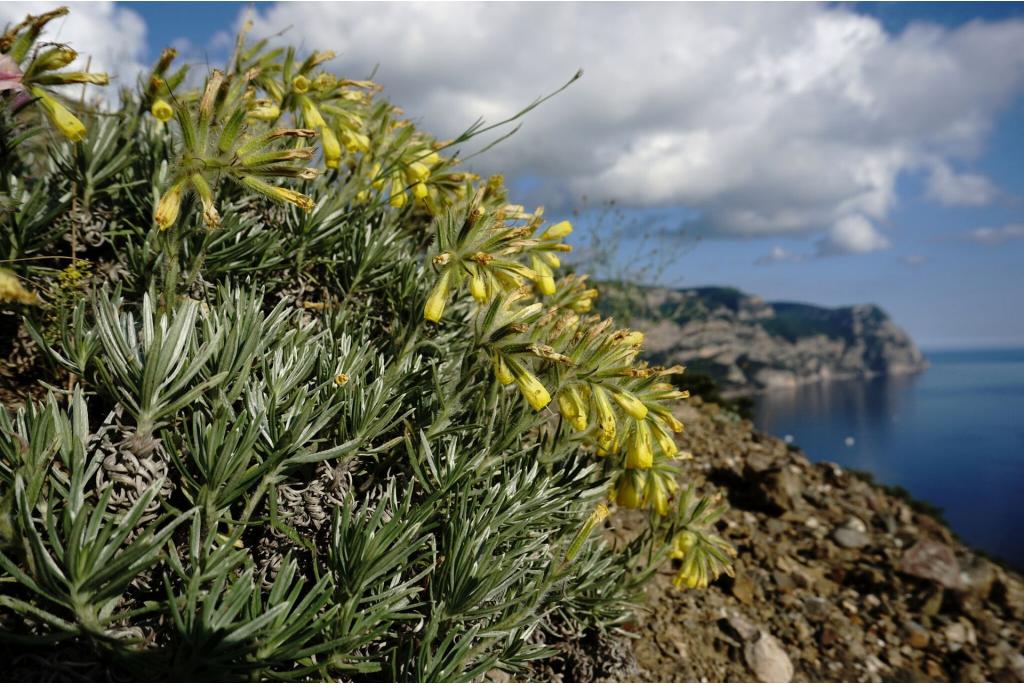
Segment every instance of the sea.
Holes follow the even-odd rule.
[[[940,508],[944,519],[964,542],[1020,570],[1024,568],[1024,349],[992,350],[924,350],[931,367],[919,374],[852,381],[835,381],[768,393],[755,399],[754,422],[758,429],[781,437],[803,449],[812,461],[831,461],[852,469],[871,472],[877,482],[902,486],[915,498]]]

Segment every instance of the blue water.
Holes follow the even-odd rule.
[[[814,461],[825,460],[872,473],[879,482],[904,486],[914,497],[941,507],[947,520],[963,541],[1024,569],[1024,532],[1021,525],[1024,512],[1024,349],[1014,350],[925,352],[932,366],[917,376],[826,383],[801,387],[793,391],[777,391],[758,398],[753,421],[764,432],[791,438]]]

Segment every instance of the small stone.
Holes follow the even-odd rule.
[[[863,533],[867,533],[867,527],[863,520],[856,517],[850,517],[848,521],[845,523],[844,527]]]
[[[906,643],[916,649],[924,649],[930,643],[930,634],[925,628],[915,621],[906,621],[903,626],[904,632],[906,636]]]
[[[867,546],[871,541],[867,534],[861,531],[848,527],[844,526],[836,529],[833,533],[833,538],[838,545],[847,549],[858,549]]]
[[[788,656],[777,639],[766,633],[762,632],[757,639],[747,644],[744,651],[744,655],[748,665],[760,682],[770,682],[787,683],[791,681],[794,673],[794,668]]]
[[[929,539],[922,539],[905,551],[900,562],[900,571],[906,574],[934,582],[945,588],[952,589],[957,589],[961,586],[960,567],[952,550],[945,544]]]
[[[743,572],[737,572],[732,584],[731,591],[733,596],[743,604],[748,605],[753,603],[755,595],[755,586],[749,575]]]

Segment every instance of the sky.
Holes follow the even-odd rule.
[[[621,228],[616,262],[645,280],[672,287],[731,285],[770,300],[802,301],[831,306],[870,302],[881,306],[924,347],[1024,346],[1024,3],[787,3],[781,4],[557,3],[255,3],[253,36],[338,52],[329,68],[350,77],[373,76],[408,116],[441,137],[453,136],[479,117],[496,122],[584,70],[583,78],[527,116],[517,134],[470,163],[479,173],[504,173],[519,203],[546,206],[546,216],[577,214],[576,242]],[[50,39],[66,41],[128,85],[170,44],[198,67],[224,62],[247,5],[228,3],[95,3],[73,3],[70,17],[55,23]],[[0,24],[49,4],[0,3]],[[613,201],[618,213],[603,211]]]

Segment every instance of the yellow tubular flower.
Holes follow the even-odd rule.
[[[313,102],[308,98],[301,98],[301,104],[305,126],[308,128],[317,129],[326,128],[327,124],[319,110]]]
[[[627,471],[618,477],[615,488],[616,493],[615,500],[618,505],[627,508],[637,508],[641,507],[643,502],[642,491],[645,478],[641,473]]]
[[[674,433],[679,433],[684,430],[684,426],[671,412],[664,408],[660,408],[657,414],[668,426]]]
[[[279,118],[281,113],[279,106],[272,104],[261,104],[254,107],[248,111],[247,116],[250,118],[263,121],[275,121]]]
[[[678,452],[678,447],[673,438],[666,433],[657,422],[652,421],[650,427],[656,441],[666,457],[671,458],[675,456]]]
[[[698,540],[696,535],[689,531],[683,531],[678,533],[673,541],[673,549],[670,556],[674,559],[683,559],[689,551],[695,546]]]
[[[613,392],[612,395],[616,401],[626,412],[631,417],[640,421],[646,418],[648,414],[648,409],[637,397],[628,391],[623,390],[619,392]]]
[[[443,273],[431,292],[424,307],[424,318],[428,321],[435,322],[439,322],[445,308],[449,293],[449,288],[451,273],[450,269],[446,269]]]
[[[666,516],[669,510],[668,497],[668,493],[662,481],[659,477],[655,476],[650,479],[645,498],[645,504],[650,506],[661,516]]]
[[[424,182],[420,181],[415,183],[412,187],[412,194],[415,199],[420,200],[425,199],[428,195],[428,190],[427,186]]]
[[[324,153],[325,167],[333,169],[338,169],[341,156],[341,146],[336,136],[332,130],[325,126],[320,129]]]
[[[531,372],[524,368],[520,367],[514,371],[515,380],[526,400],[535,411],[539,411],[545,407],[550,403],[551,397],[547,390],[543,385]]]
[[[649,469],[653,464],[653,455],[650,431],[645,421],[637,421],[627,443],[626,466],[633,469]]]
[[[545,295],[552,295],[556,292],[556,287],[552,272],[549,266],[544,263],[535,256],[531,258],[534,275],[533,279],[539,291]]]
[[[374,189],[379,190],[383,188],[384,180],[380,175],[382,167],[379,162],[374,162],[371,168],[370,177],[372,182],[371,184]]]
[[[431,152],[419,160],[425,165],[431,168],[439,164],[440,160],[439,155],[435,152]]]
[[[190,177],[191,185],[199,196],[203,206],[204,222],[207,227],[213,228],[220,225],[221,219],[215,205],[212,190],[202,175],[198,174],[194,174]]]
[[[151,106],[151,112],[156,119],[165,123],[173,117],[173,109],[169,103],[162,99],[156,99]]]
[[[586,430],[587,424],[586,412],[581,399],[575,388],[569,387],[559,393],[558,400],[560,413],[571,426],[578,431]]]
[[[370,143],[369,139],[366,135],[346,129],[342,129],[341,134],[341,138],[342,142],[348,150],[355,152],[369,152],[370,147]]]
[[[389,203],[392,207],[401,208],[405,206],[406,200],[404,185],[400,177],[396,175],[392,179],[390,189],[391,191]]]
[[[419,162],[413,162],[407,166],[406,172],[411,182],[412,181],[424,181],[430,176],[430,171],[427,166]]]
[[[706,571],[699,563],[695,555],[690,555],[684,561],[679,571],[673,580],[673,584],[679,587],[684,585],[688,588],[693,589],[705,589],[708,585],[708,579]]]
[[[552,269],[558,269],[561,265],[560,259],[554,254],[551,252],[542,252],[541,256],[547,263]]]
[[[560,239],[565,237],[572,233],[573,227],[569,221],[561,221],[551,226],[541,234],[540,238],[543,240],[549,240]]]
[[[514,378],[504,359],[499,355],[495,355],[493,359],[494,370],[497,380],[503,385],[508,385],[514,382]]]
[[[310,87],[310,82],[308,78],[302,75],[297,75],[292,82],[292,87],[295,92],[302,94],[307,93]]]
[[[84,139],[86,133],[86,129],[83,123],[63,105],[40,88],[34,87],[30,90],[34,96],[38,98],[52,124],[58,129],[60,133],[73,142],[78,142]]]
[[[621,338],[621,342],[626,345],[635,346],[639,346],[643,344],[644,340],[644,333],[639,331],[632,331]]]
[[[259,193],[267,196],[275,200],[292,204],[307,212],[312,210],[315,204],[312,198],[291,189],[271,185],[256,178],[251,176],[244,176],[240,179],[242,184]]]
[[[600,386],[592,385],[592,398],[594,402],[598,418],[598,423],[603,441],[609,442],[614,439],[616,432],[616,422],[614,413],[606,393]]]
[[[470,277],[469,284],[469,291],[473,298],[479,303],[483,304],[487,302],[487,289],[485,280],[479,275],[475,273]]]
[[[161,230],[165,230],[175,223],[178,217],[179,212],[184,190],[184,182],[186,181],[182,180],[170,187],[167,192],[162,195],[158,203],[154,216],[154,221],[157,227]]]

